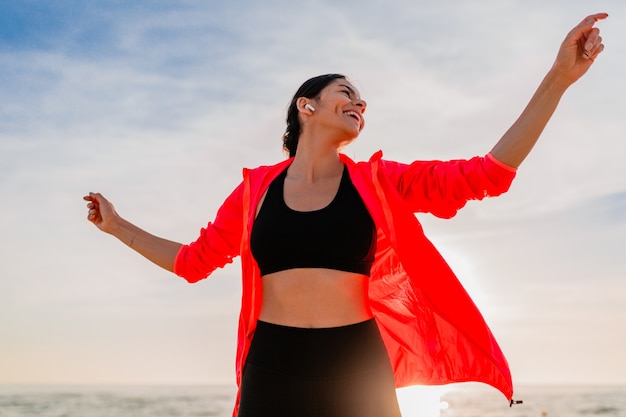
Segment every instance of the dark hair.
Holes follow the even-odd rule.
[[[303,97],[312,99],[318,97],[322,90],[331,83],[334,79],[345,79],[346,77],[340,74],[324,74],[309,79],[303,83],[294,95],[288,108],[286,121],[287,125],[286,130],[283,136],[283,148],[291,157],[295,156],[301,131],[301,127],[299,117],[299,112],[297,108],[297,103],[298,98]]]

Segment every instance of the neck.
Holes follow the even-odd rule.
[[[339,148],[333,147],[323,148],[319,146],[314,147],[307,146],[307,142],[300,142],[294,159],[288,170],[288,175],[294,178],[303,179],[308,182],[315,182],[320,179],[323,179],[340,175],[343,171],[343,164],[340,159],[339,154]]]

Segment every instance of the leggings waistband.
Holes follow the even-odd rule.
[[[377,325],[374,318],[363,322],[344,326],[327,328],[304,328],[284,326],[261,321],[257,321],[257,326],[246,362],[258,367],[286,374],[308,376],[332,376],[356,373],[381,366],[389,366],[389,359]]]

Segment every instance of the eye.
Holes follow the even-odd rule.
[[[346,94],[349,98],[351,97],[350,92],[349,90],[343,90],[342,92]]]

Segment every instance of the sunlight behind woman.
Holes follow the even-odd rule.
[[[400,388],[396,390],[401,412],[403,417],[440,417],[440,410],[446,406],[441,401],[441,397],[445,392],[447,388],[440,386],[409,386],[411,387]]]

